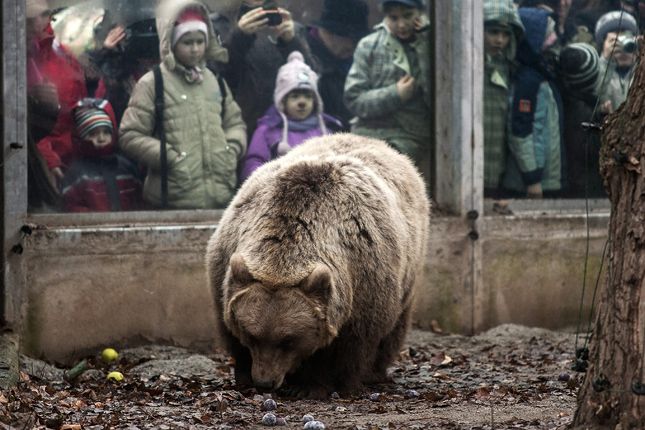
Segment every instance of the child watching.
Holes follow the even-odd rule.
[[[79,156],[71,165],[63,179],[62,192],[65,210],[69,212],[101,212],[135,210],[142,209],[141,184],[135,164],[121,155],[115,153],[116,144],[115,131],[116,122],[112,108],[107,100],[87,98],[78,102],[73,111],[74,126],[73,141]]]
[[[167,172],[161,172],[161,151],[160,140],[155,134],[155,72],[148,72],[138,81],[123,117],[120,129],[120,144],[125,153],[148,168],[143,192],[144,200],[154,206],[180,209],[195,208],[206,209],[223,208],[229,203],[237,187],[237,163],[246,150],[246,129],[238,106],[231,96],[227,85],[221,80],[222,90],[216,76],[206,68],[206,60],[224,62],[228,59],[227,52],[219,43],[208,17],[208,10],[201,2],[193,0],[163,2],[157,20],[161,58],[160,70],[163,81],[163,129],[167,151]],[[167,201],[163,202],[161,189],[163,173],[167,173]]]
[[[287,63],[279,69],[274,92],[274,105],[269,108],[264,116],[258,120],[258,125],[253,135],[248,152],[244,158],[240,181],[245,180],[256,169],[263,164],[281,156],[310,138],[327,134],[330,129],[336,131],[342,127],[340,121],[323,113],[323,104],[317,88],[318,77],[304,61],[303,55],[298,51],[294,51],[289,55]]]
[[[511,129],[509,139],[510,154],[502,186],[516,197],[542,198],[546,195],[554,196],[562,189],[564,160],[561,144],[561,120],[563,114],[560,94],[553,73],[548,69],[547,60],[557,43],[556,25],[549,12],[539,8],[519,8],[519,15],[527,32],[518,49],[517,59],[520,65],[513,82],[511,113]]]
[[[484,0],[484,37],[485,59],[484,92],[484,192],[487,197],[497,198],[501,197],[500,188],[502,176],[506,168],[506,164],[508,141],[508,118],[509,96],[517,44],[523,35],[524,29],[512,0]]]
[[[354,60],[346,80],[344,97],[348,108],[358,117],[357,122],[351,128],[354,133],[384,140],[400,152],[407,155],[418,164],[422,154],[427,152],[431,133],[430,124],[429,58],[430,58],[427,20],[422,13],[423,0],[381,0],[381,5],[385,18],[373,33],[361,39],[354,53]]]

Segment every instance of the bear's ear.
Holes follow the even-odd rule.
[[[253,278],[241,254],[237,253],[232,255],[229,263],[231,270],[231,276],[234,281],[239,284],[245,285],[251,282]]]
[[[319,264],[314,269],[308,277],[304,281],[302,290],[310,297],[324,304],[327,304],[330,298],[332,290],[332,283],[331,272],[327,266]]]

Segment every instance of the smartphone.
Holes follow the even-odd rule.
[[[270,0],[264,2],[262,8],[268,12],[264,15],[268,20],[268,26],[276,26],[282,23],[282,17],[278,10],[275,2]]]
[[[271,11],[271,12],[265,14],[264,16],[269,19],[267,24],[270,26],[276,26],[282,23],[282,17],[279,12],[275,11],[275,12]]]

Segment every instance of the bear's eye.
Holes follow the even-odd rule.
[[[280,349],[287,350],[292,349],[295,343],[295,338],[291,337],[285,337],[279,342],[278,346]]]

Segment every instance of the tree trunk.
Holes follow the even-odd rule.
[[[600,168],[611,202],[611,215],[609,229],[609,255],[606,281],[601,291],[597,317],[590,344],[589,365],[578,398],[578,405],[573,424],[575,429],[645,429],[645,296],[645,68],[645,51],[641,50],[639,65],[627,99],[618,111],[610,116],[603,128]]]

